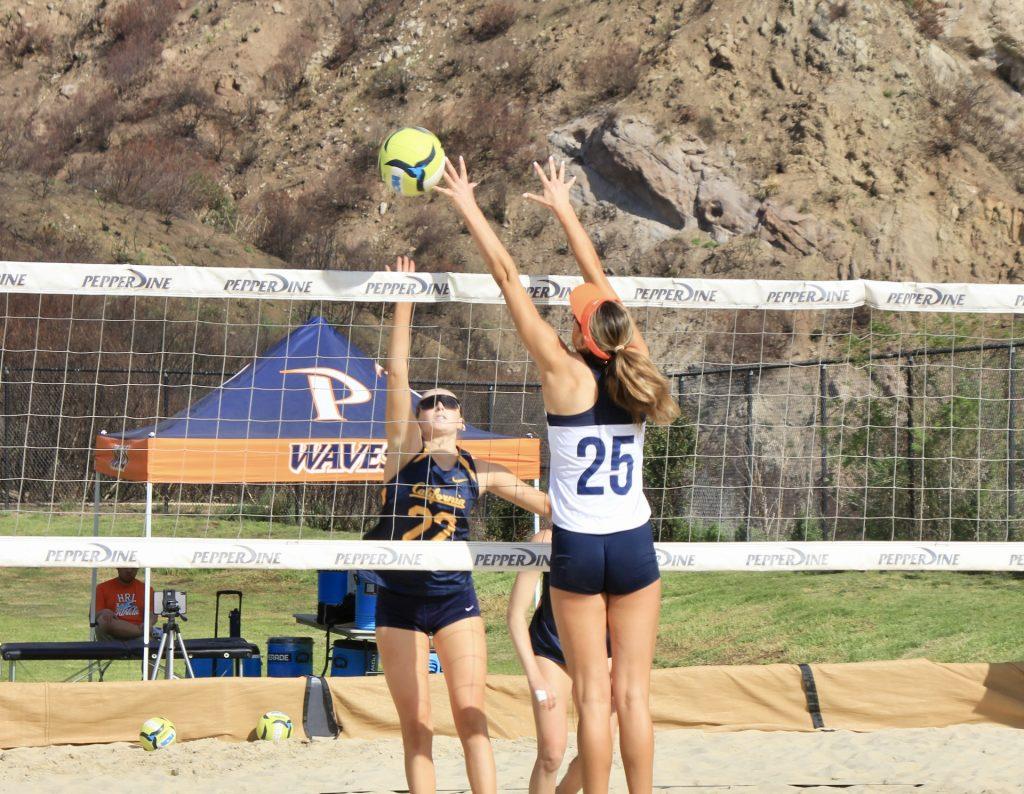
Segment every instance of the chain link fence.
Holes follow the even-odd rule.
[[[1017,342],[948,349],[918,350],[847,359],[710,368],[672,374],[684,416],[670,428],[648,428],[644,479],[661,540],[813,540],[817,539],[1018,540],[1022,537],[1020,392]],[[211,370],[11,367],[3,369],[0,465],[3,504],[6,510],[91,510],[93,440],[100,431],[117,432],[153,424],[180,411],[224,381],[224,372]],[[166,512],[266,518],[321,529],[363,531],[375,517],[379,486],[372,484],[283,484],[275,485],[158,485],[157,504]],[[543,461],[547,461],[545,412],[537,382],[445,382],[461,397],[467,422],[503,435],[532,435],[541,439]],[[485,499],[475,531],[477,537],[523,538],[532,527],[532,518],[496,499]],[[105,481],[103,502],[130,505],[144,499],[143,484]],[[438,384],[420,379],[412,387],[421,391]]]

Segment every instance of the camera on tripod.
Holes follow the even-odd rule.
[[[187,621],[186,610],[186,592],[171,590],[163,590],[153,592],[153,611],[165,619],[159,645],[155,654],[151,654],[152,666],[151,678],[155,679],[161,662],[165,664],[165,677],[169,679],[175,677],[174,672],[175,655],[179,652],[186,669],[186,677],[195,678],[178,621]]]
[[[186,595],[185,591],[167,590],[154,591],[153,596],[153,612],[158,614],[163,617],[181,617],[186,611]]]

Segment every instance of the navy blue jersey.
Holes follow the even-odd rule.
[[[443,469],[428,453],[422,452],[407,463],[381,490],[382,506],[379,523],[363,537],[369,540],[413,540],[439,542],[450,540],[469,541],[469,516],[479,495],[476,470],[472,455],[458,448],[456,464],[450,470]],[[449,594],[472,586],[471,573],[467,571],[378,571],[369,577],[380,586],[399,593],[424,596]]]

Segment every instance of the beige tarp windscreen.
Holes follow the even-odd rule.
[[[180,681],[85,683],[0,683],[0,747],[135,741],[143,719],[161,714],[175,722],[180,740],[216,737],[234,740],[249,740],[259,715],[274,708],[291,714],[300,737],[305,684],[303,679],[216,679]],[[945,726],[964,723],[991,723],[1024,728],[1024,664],[938,664],[922,660],[813,665],[825,728],[860,730]],[[653,675],[652,711],[657,729],[694,727],[709,730],[813,730],[797,665],[767,665],[656,670]],[[383,678],[329,678],[335,710],[345,738],[399,737],[397,720]],[[488,683],[488,715],[493,736],[501,738],[532,736],[533,724],[525,679],[518,676],[490,676]],[[431,676],[431,694],[435,727],[438,734],[455,735],[442,676]]]

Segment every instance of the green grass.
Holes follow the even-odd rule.
[[[838,662],[925,657],[942,662],[1016,661],[1024,657],[1019,615],[1024,613],[1024,586],[1011,574],[845,572],[830,574],[790,573],[699,573],[666,575],[656,662],[659,667],[787,662]],[[317,672],[324,656],[323,634],[293,623],[291,613],[316,611],[316,573],[309,571],[154,570],[155,586],[187,590],[190,620],[185,625],[185,638],[211,636],[216,589],[243,589],[243,635],[266,651],[267,636],[314,636]],[[84,569],[0,569],[0,641],[85,640],[86,636],[90,572]],[[504,612],[513,574],[478,574],[476,580],[486,625],[492,673],[520,672],[504,626]],[[19,680],[59,680],[80,667],[76,662],[19,663]],[[112,666],[109,679],[136,678],[136,663],[118,662]],[[104,579],[114,572],[100,571]]]
[[[922,657],[945,662],[1007,661],[1024,659],[1018,616],[1024,612],[1024,586],[1013,574],[845,572],[841,573],[695,573],[666,575],[656,662],[658,667],[786,662],[844,662]],[[212,636],[214,594],[217,589],[243,589],[243,635],[266,651],[267,636],[313,636],[318,671],[325,651],[323,634],[294,623],[292,613],[316,611],[316,572],[310,571],[190,570],[154,570],[154,586],[188,591],[190,620],[185,624],[185,637]],[[86,640],[90,575],[86,569],[0,569],[0,641]],[[332,533],[238,515],[202,516],[156,515],[153,528],[154,536],[257,538],[355,538],[351,533]],[[487,627],[491,672],[516,674],[519,670],[503,621],[513,574],[477,574],[476,581]],[[67,511],[0,513],[0,535],[92,535],[92,514],[70,505]],[[101,516],[100,536],[142,534],[142,514],[124,511]],[[19,664],[21,680],[59,680],[79,667],[76,662]],[[130,679],[137,675],[136,664],[115,663],[108,678]],[[104,569],[102,579],[114,574]]]
[[[208,515],[164,514],[156,506],[152,519],[152,533],[154,537],[196,537],[253,539],[263,538],[281,540],[301,538],[314,539],[357,539],[357,533],[328,532],[295,524],[258,518],[253,515],[240,515],[237,505],[223,505],[221,514],[214,512]],[[94,527],[94,518],[89,510],[82,511],[81,506],[73,506],[64,511],[44,509],[37,512],[27,511],[0,511],[0,535],[91,537]],[[100,514],[99,535],[109,537],[142,536],[145,532],[145,519],[141,507],[119,505],[116,513],[107,508]]]

